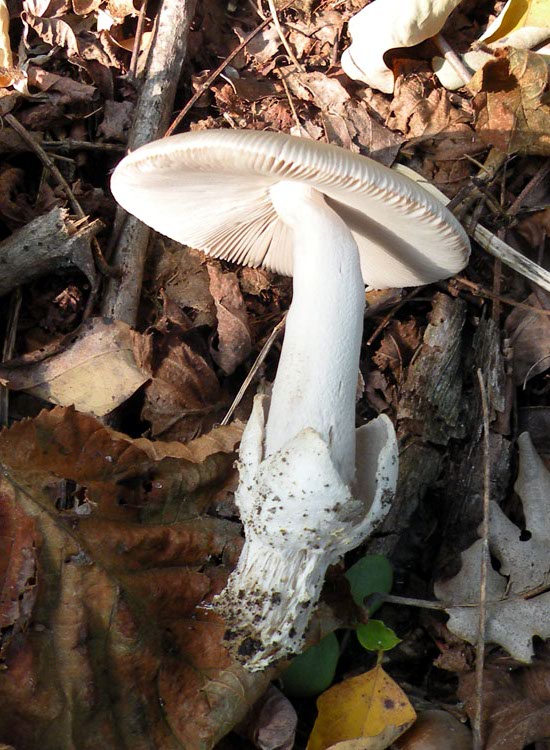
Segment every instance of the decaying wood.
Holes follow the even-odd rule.
[[[98,220],[88,223],[75,225],[68,218],[68,210],[54,207],[48,214],[37,218],[0,243],[0,297],[16,287],[46,273],[69,267],[78,268],[88,279],[93,289],[96,282],[95,269],[89,241],[101,230],[103,224]]]
[[[465,321],[466,305],[461,299],[455,299],[443,294],[437,294],[434,299],[434,305],[421,347],[410,366],[399,404],[397,417],[405,431],[414,435],[420,435],[425,440],[440,445],[446,445],[451,438],[461,438],[464,433],[464,424],[461,418],[462,396],[462,331]]]
[[[129,141],[129,149],[133,150],[150,141],[162,136],[168,124],[182,65],[186,52],[188,31],[194,12],[195,0],[164,0],[160,9],[155,37],[151,47],[147,70],[136,108],[134,122]],[[121,270],[121,279],[109,279],[103,302],[103,314],[123,321],[135,327],[141,289],[144,263],[151,230],[132,216],[128,216],[119,207],[115,224],[120,231],[112,262]]]
[[[481,369],[491,405],[491,418],[495,424],[507,408],[505,367],[498,326],[493,320],[482,318],[472,337],[466,327],[466,304],[445,294],[437,294],[421,346],[412,361],[398,403],[398,433],[401,437],[400,450],[400,473],[396,497],[391,511],[376,537],[369,544],[369,552],[385,554],[397,565],[410,563],[409,557],[414,554],[414,516],[428,492],[439,498],[441,517],[446,520],[443,532],[444,539],[440,562],[442,567],[458,561],[457,551],[465,548],[477,538],[481,514],[483,491],[482,415],[479,388],[472,387],[477,369]],[[489,437],[491,473],[491,498],[501,503],[509,486],[512,447],[508,438],[493,431]]]

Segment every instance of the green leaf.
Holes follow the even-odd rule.
[[[350,585],[352,597],[357,605],[362,607],[366,597],[376,593],[390,593],[393,581],[393,573],[391,565],[383,555],[367,555],[349,568],[345,575]],[[380,607],[382,603],[375,603],[368,609],[371,615]]]
[[[338,639],[334,633],[330,633],[316,645],[311,647],[302,654],[296,657],[282,676],[283,688],[285,693],[291,697],[308,697],[316,695],[327,689],[333,682],[340,651]]]
[[[378,620],[370,620],[366,625],[358,624],[356,631],[358,640],[364,648],[370,651],[386,651],[392,649],[401,641],[391,629],[385,626],[383,622]]]

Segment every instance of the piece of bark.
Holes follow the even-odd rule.
[[[429,324],[424,334],[422,346],[416,353],[410,366],[399,403],[397,416],[405,431],[420,436],[425,440],[441,445],[447,445],[451,438],[461,438],[464,434],[464,424],[462,418],[462,381],[460,374],[462,366],[462,330],[465,321],[466,305],[463,301],[438,293],[435,297]]]
[[[146,143],[162,136],[168,124],[187,46],[188,30],[194,14],[195,0],[163,0],[158,16],[156,33],[151,47],[147,70],[134,115],[134,122],[129,140],[129,149],[133,150]],[[120,231],[112,262],[121,270],[121,277],[108,280],[103,303],[103,315],[124,321],[133,327],[136,323],[143,275],[143,269],[151,230],[134,217],[126,215],[119,207],[115,224]]]
[[[99,220],[77,226],[68,219],[68,210],[54,207],[48,214],[37,218],[24,227],[18,230],[0,244],[0,297],[16,287],[46,273],[64,268],[78,268],[88,279],[92,288],[95,288],[96,278],[94,264],[90,246],[90,239],[100,231],[102,224]]]

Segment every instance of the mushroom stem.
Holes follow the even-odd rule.
[[[328,446],[332,460],[344,483],[352,484],[355,472],[355,409],[357,380],[365,301],[364,288],[357,245],[347,225],[327,204],[322,193],[306,185],[284,180],[270,189],[272,203],[280,219],[294,232],[293,299],[287,318],[284,342],[273,390],[266,428],[266,456],[273,455],[291,438],[307,428],[313,428]]]

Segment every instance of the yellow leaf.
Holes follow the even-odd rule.
[[[487,29],[480,40],[488,44],[509,37],[524,28],[543,28],[548,29],[550,25],[550,0],[508,0],[501,13]],[[510,41],[511,46],[515,45]]]
[[[405,694],[397,684],[384,671],[380,665],[368,672],[335,685],[320,696],[317,701],[318,715],[307,746],[307,750],[384,750],[415,721],[416,715]]]

